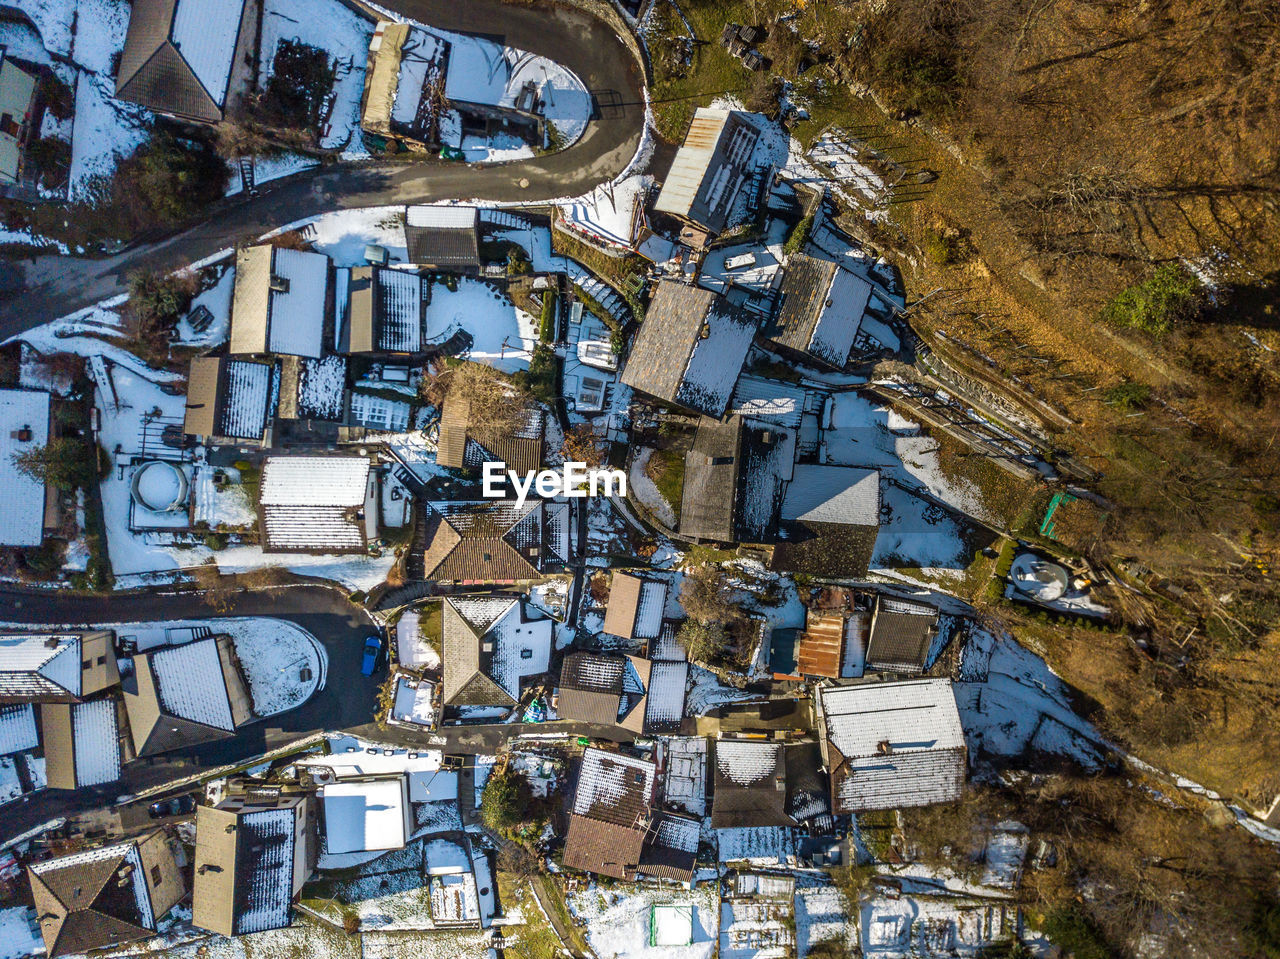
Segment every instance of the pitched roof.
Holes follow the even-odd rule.
[[[405,230],[408,259],[409,263],[430,265],[442,268],[469,268],[478,266],[480,261],[478,246],[479,211],[474,207],[442,206],[409,206],[406,211]]]
[[[0,637],[0,702],[69,702],[79,698],[82,691],[81,638],[73,634],[25,634]]]
[[[700,837],[701,820],[675,814],[663,812],[656,818],[654,828],[642,851],[637,872],[646,876],[686,883],[692,879]]]
[[[776,315],[765,331],[765,336],[784,347],[808,354],[834,367],[841,368],[846,364],[871,292],[871,284],[866,280],[828,261],[797,253],[789,257],[780,291],[781,301]]]
[[[699,422],[693,443],[685,458],[685,470],[679,526],[680,534],[696,539],[732,542],[737,539],[736,523],[739,475],[741,467],[743,424],[741,417],[734,417],[725,424],[704,416]]]
[[[806,627],[798,638],[796,671],[803,676],[840,678],[845,639],[846,620],[843,611],[821,612],[811,609],[806,612]]]
[[[366,456],[273,456],[267,458],[263,467],[259,502],[264,548],[268,550],[321,552],[363,552],[366,548],[366,521],[365,510],[371,464]]]
[[[425,578],[441,581],[514,582],[539,578],[544,546],[543,502],[529,499],[519,508],[513,500],[429,502],[423,526]]]
[[[962,791],[966,767],[966,746],[951,683],[944,678],[820,688],[821,734],[828,750],[834,812],[842,814],[863,810],[923,805],[956,800]]]
[[[712,291],[671,280],[659,281],[623,371],[622,383],[656,398],[717,417],[724,413],[756,330],[756,320]]]
[[[728,828],[770,826],[791,826],[795,823],[786,813],[786,775],[784,751],[781,743],[750,740],[719,739],[714,742],[715,760],[714,797],[712,811],[712,828]]]
[[[108,947],[152,935],[156,921],[136,841],[78,852],[28,866],[28,872],[34,901],[47,951],[50,957],[86,952],[91,949]]]
[[[664,182],[655,206],[655,210],[687,218],[717,233],[725,228],[753,156],[759,133],[743,113],[718,109],[698,108]]]
[[[640,862],[646,834],[646,829],[609,823],[571,813],[564,846],[563,865],[568,868],[586,871],[619,879],[632,879]]]
[[[137,755],[149,755],[199,743],[232,737],[237,726],[248,720],[238,704],[248,697],[243,681],[230,659],[230,639],[224,636],[201,639],[178,646],[160,648],[133,656],[134,673],[122,683],[131,736]],[[228,682],[237,685],[235,698],[228,689]]]
[[[872,619],[866,657],[869,668],[911,673],[921,673],[925,667],[939,618],[938,610],[932,606],[878,594]]]
[[[43,539],[47,484],[20,469],[14,458],[25,452],[42,448],[49,440],[51,397],[48,391],[0,389],[0,546],[39,546]]]
[[[519,694],[518,675],[514,684],[501,668],[507,651],[498,649],[499,645],[515,641],[517,637],[512,630],[524,621],[520,601],[514,597],[495,596],[491,597],[449,597],[442,603],[442,639],[443,655],[442,706],[515,706]]]
[[[222,120],[246,0],[133,0],[128,28],[116,80],[116,96],[163,113],[169,113],[194,120],[213,123]]]
[[[309,796],[298,803],[271,808],[239,807],[234,808],[202,806],[197,810],[195,864],[192,924],[229,937],[289,926],[296,865],[304,865],[296,859],[296,819],[309,801]]]
[[[589,746],[583,753],[571,810],[573,815],[586,817],[595,821],[631,827],[647,819],[652,809],[655,795],[656,767],[653,762]]]
[[[589,652],[574,652],[564,658],[561,670],[557,711],[563,718],[583,722],[610,725],[617,725],[624,698],[624,680],[627,664],[625,657]]]
[[[349,353],[416,353],[423,350],[426,328],[424,297],[429,287],[428,281],[417,273],[378,266],[364,266],[350,269],[347,287],[348,306],[346,323],[342,331],[342,349]]]
[[[34,707],[29,703],[0,707],[0,756],[8,755],[37,747],[39,743],[39,735],[37,731]]]
[[[769,566],[772,571],[797,572],[819,577],[838,578],[866,576],[874,551],[879,527],[807,522],[803,524],[790,524],[786,531],[788,538],[774,544]]]
[[[323,336],[327,313],[329,259],[324,254],[273,247],[267,243],[243,248],[237,252],[234,283],[229,352],[233,355],[283,354],[319,358],[323,352]]]
[[[450,398],[444,402],[440,418],[437,465],[454,469],[478,469],[487,461],[501,461],[510,469],[522,474],[537,471],[542,465],[546,414],[539,408],[530,409],[524,422],[514,428],[498,429],[471,422],[471,402],[465,398]]]
[[[651,663],[647,692],[643,731],[647,733],[671,733],[679,731],[683,722],[689,671],[689,663],[682,661],[655,661]]]
[[[781,518],[788,521],[874,526],[879,526],[880,490],[880,475],[878,471],[850,467],[803,464],[796,467],[782,503]]]
[[[614,572],[602,629],[606,633],[628,639],[655,640],[661,631],[668,584],[662,581],[650,580],[623,572]]]

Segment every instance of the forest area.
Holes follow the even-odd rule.
[[[689,0],[680,7],[699,31],[729,20],[763,26],[769,71],[735,77],[713,67],[721,51],[700,47],[689,75],[734,91],[747,108],[783,116],[804,145],[829,125],[877,134],[896,161],[938,174],[932,186],[890,206],[888,221],[871,225],[904,273],[909,302],[930,295],[910,319],[926,344],[949,344],[1063,415],[1050,429],[1057,449],[1094,469],[1107,519],[1078,551],[1125,584],[1118,628],[1098,633],[1039,623],[1002,608],[988,613],[1049,661],[1089,704],[1090,716],[1112,740],[1161,768],[1177,770],[1265,815],[1280,792],[1280,685],[1274,666],[1280,643],[1280,476],[1280,45],[1280,6],[1268,0],[832,0]],[[1182,915],[1186,955],[1231,940],[1243,955],[1275,955],[1242,932],[1251,914],[1269,923],[1276,890],[1270,858],[1237,850],[1240,874],[1227,878],[1201,825],[1177,829],[1128,811],[1096,819],[1089,803],[1069,831],[1095,894],[1081,909],[1120,940],[1146,907],[1110,898],[1127,880],[1165,904],[1203,899],[1194,884],[1224,882],[1244,888],[1235,914]],[[1121,846],[1137,872],[1122,880],[1102,834],[1134,840]],[[655,63],[656,90],[679,92],[661,55]],[[1159,825],[1160,847],[1141,837]]]

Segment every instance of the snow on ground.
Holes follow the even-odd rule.
[[[110,76],[81,72],[76,85],[75,121],[70,178],[71,199],[90,199],[89,187],[95,177],[110,177],[120,159],[131,154],[149,137],[152,114],[143,108],[114,99],[114,83]]]
[[[229,337],[231,307],[234,288],[234,269],[229,262],[219,269],[218,277],[211,287],[203,291],[193,299],[188,315],[201,306],[207,307],[214,319],[203,333],[197,333],[191,328],[186,316],[179,320],[178,331],[179,340],[183,345],[205,347],[217,345]]]
[[[63,243],[34,235],[29,228],[21,230],[0,229],[0,244],[11,245],[19,245],[44,248],[49,247],[54,247],[62,254],[66,255],[69,251],[68,247]]]
[[[374,25],[335,0],[266,0],[263,7],[260,46],[259,87],[265,88],[280,40],[294,40],[326,51],[337,71],[330,117],[318,143],[322,149],[345,149],[358,155],[364,152],[357,132],[369,45]]]
[[[335,211],[287,225],[273,232],[280,233],[306,226],[305,234],[312,243],[315,250],[330,256],[336,268],[365,265],[365,245],[376,244],[387,249],[391,261],[404,262],[407,258],[403,219],[403,207],[381,206]]]
[[[315,168],[320,165],[318,160],[309,155],[288,152],[277,155],[253,158],[255,185],[264,183]],[[231,163],[232,173],[225,195],[234,196],[243,192],[243,181],[239,171],[239,163]]]
[[[390,721],[414,724],[429,728],[434,727],[437,717],[433,703],[435,684],[425,680],[414,680],[405,675],[399,675],[397,679],[394,699],[389,718]]]
[[[795,920],[796,946],[801,959],[817,944],[834,940],[842,942],[844,948],[836,951],[837,955],[851,953],[857,941],[857,925],[849,920],[848,910],[840,891],[831,885],[797,888],[795,896]]]
[[[686,714],[695,716],[702,715],[714,708],[730,703],[747,701],[760,698],[749,693],[722,684],[714,673],[701,667],[690,664],[690,686],[686,701]]]
[[[1087,769],[1098,769],[1109,748],[1095,728],[1071,709],[1071,691],[1040,658],[1007,636],[997,637],[984,630],[974,629],[962,653],[961,680],[954,687],[961,720],[971,755],[1013,756],[1037,752],[1072,759]]]
[[[0,959],[15,959],[45,951],[38,924],[27,919],[27,906],[16,906],[11,908],[0,910]]]
[[[631,495],[643,506],[653,513],[655,517],[669,528],[674,527],[676,519],[672,505],[668,503],[646,472],[646,468],[654,450],[645,447],[634,459],[629,470],[629,490]]]
[[[257,522],[256,511],[243,486],[237,481],[218,486],[214,482],[215,469],[205,463],[196,467],[194,514],[194,521],[206,523],[210,529],[251,529]],[[239,472],[230,467],[219,468],[225,473],[236,477]]]
[[[617,886],[607,889],[593,884],[568,897],[567,904],[572,915],[585,925],[586,937],[594,953],[601,959],[708,959],[715,953],[719,930],[719,904],[716,883],[708,883],[693,891],[671,886],[650,888]],[[690,905],[692,909],[692,942],[684,946],[650,946],[650,916],[653,905]]]
[[[231,620],[219,629],[233,636],[237,655],[249,684],[255,716],[265,717],[288,711],[302,704],[324,685],[327,671],[327,656],[325,650],[311,635],[292,623],[281,620],[259,618],[252,620]],[[302,678],[304,669],[310,678]]]
[[[23,790],[16,766],[19,756],[5,756],[0,758],[0,805],[16,800],[23,794]]]
[[[431,298],[426,310],[427,340],[441,343],[458,330],[465,330],[474,340],[464,356],[507,372],[528,369],[531,352],[537,341],[536,323],[533,317],[515,307],[507,297],[490,284],[478,279],[458,278],[454,292],[438,281],[431,285]]]
[[[416,608],[405,610],[396,626],[397,652],[399,663],[407,668],[414,669],[422,667],[434,669],[442,665],[439,653],[426,641],[421,632],[420,617],[421,610]]]
[[[388,553],[379,557],[359,555],[310,555],[291,553],[264,553],[258,546],[236,546],[211,554],[222,573],[242,573],[268,566],[279,566],[299,575],[334,581],[354,589],[367,591],[384,582],[395,561],[395,555]]]
[[[598,187],[588,195],[558,205],[564,224],[594,239],[617,246],[630,247],[636,233],[637,207],[643,201],[646,191],[652,186],[653,178],[649,176],[635,175]]]

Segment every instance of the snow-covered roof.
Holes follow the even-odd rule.
[[[241,360],[227,360],[226,365],[226,391],[221,423],[219,429],[222,436],[242,439],[261,439],[267,424],[273,369],[270,364]]]
[[[794,384],[766,379],[744,373],[738,380],[727,411],[728,415],[737,414],[793,428],[800,426],[808,393],[804,388]]]
[[[0,546],[38,546],[43,540],[45,483],[19,470],[14,457],[21,453],[42,448],[48,442],[50,419],[50,393],[43,391],[0,389]]]
[[[323,354],[323,330],[325,321],[329,259],[322,254],[288,249],[276,249],[273,270],[275,275],[289,282],[287,292],[275,289],[270,292],[270,352],[318,358]]]
[[[0,707],[0,756],[7,755],[35,748],[39,743],[33,707],[30,703]]]
[[[65,698],[80,696],[82,678],[79,637],[74,635],[28,634],[0,637],[0,699],[37,699],[42,697]]]
[[[781,516],[783,520],[866,526],[879,526],[880,476],[878,471],[849,467],[803,464],[796,466],[782,503]]]
[[[420,205],[408,207],[406,213],[406,224],[411,227],[446,229],[475,229],[478,213],[476,207],[444,205]]]
[[[384,269],[377,272],[377,290],[379,295],[377,333],[377,348],[382,351],[415,353],[422,349],[423,326],[423,279],[416,274],[405,271]]]
[[[837,269],[834,275],[813,329],[808,348],[809,352],[837,366],[843,366],[847,361],[871,292],[871,283],[844,269]]]
[[[166,713],[219,729],[230,731],[236,729],[224,680],[217,642],[210,638],[161,648],[150,653],[151,667],[157,681],[159,702]]]
[[[746,314],[729,308],[727,301],[713,306],[706,316],[706,335],[696,340],[681,384],[676,394],[676,402],[718,416],[726,407],[757,329]]]
[[[293,891],[295,848],[295,813],[292,807],[249,811],[240,817],[239,828],[246,862],[237,871],[239,903],[235,918],[235,933],[239,935],[280,928],[289,925]]]
[[[835,813],[952,801],[960,796],[965,770],[965,739],[950,681],[941,678],[895,683],[877,683],[821,688],[819,692],[823,723],[822,733],[828,745],[837,755],[830,756]]]
[[[411,831],[407,783],[404,775],[361,781],[341,781],[324,785],[321,790],[325,827],[325,849],[330,854],[403,848]]]
[[[653,731],[678,731],[683,718],[689,667],[687,662],[671,662],[659,661],[651,663],[645,721],[646,728]]]
[[[625,826],[632,826],[649,813],[654,795],[656,768],[653,762],[595,748],[589,748],[584,751],[572,808],[573,814]]]
[[[663,796],[665,804],[696,816],[701,816],[705,813],[707,741],[704,737],[691,736],[687,737],[667,737],[662,740],[666,754]]]
[[[781,744],[768,742],[722,739],[717,741],[715,750],[717,769],[720,775],[740,786],[747,787],[772,779],[777,768]],[[767,783],[771,789],[773,782]]]
[[[371,460],[361,456],[271,456],[266,459],[262,472],[261,489],[261,503],[265,506],[363,506],[365,499]]]
[[[298,413],[301,418],[315,418],[324,420],[337,421],[342,417],[344,404],[347,361],[343,356],[332,354],[317,360],[309,358],[303,359],[299,370],[298,401]]]
[[[244,0],[178,0],[174,14],[171,37],[173,43],[214,102],[222,106],[225,100],[241,21]]]
[[[120,778],[121,762],[118,721],[115,700],[100,698],[72,705],[75,780],[78,786],[92,786],[114,782]]]
[[[664,182],[654,208],[658,211],[685,217],[717,233],[725,228],[751,163],[759,133],[744,113],[712,108],[698,108]]]

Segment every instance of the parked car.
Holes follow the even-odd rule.
[[[383,651],[383,638],[379,635],[370,635],[365,640],[362,664],[362,674],[371,677],[378,667]]]
[[[151,818],[158,819],[173,816],[193,813],[198,805],[195,795],[191,794],[184,795],[161,800],[151,804],[148,811]]]

